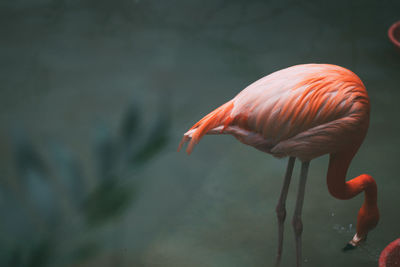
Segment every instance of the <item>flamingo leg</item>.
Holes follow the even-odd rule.
[[[278,203],[276,207],[276,211],[278,220],[278,249],[276,257],[276,262],[275,266],[277,267],[280,265],[282,253],[283,245],[284,222],[286,217],[286,200],[293,170],[295,162],[295,157],[290,157],[288,161],[288,163],[284,179],[284,182],[281,191]]]
[[[301,217],[303,204],[304,200],[306,180],[309,166],[309,161],[305,162],[302,162],[301,170],[300,179],[297,198],[296,205],[292,222],[292,225],[294,229],[296,246],[296,266],[301,267],[302,263],[302,242],[301,235],[303,230],[303,226]]]

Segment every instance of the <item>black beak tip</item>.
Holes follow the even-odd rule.
[[[342,248],[343,253],[344,252],[355,249],[357,247],[349,243],[348,242],[344,248]]]

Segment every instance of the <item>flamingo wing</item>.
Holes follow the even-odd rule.
[[[367,93],[360,79],[352,72],[342,67],[324,64],[308,64],[304,65],[298,65],[275,72],[251,84],[230,101],[206,116],[192,127],[183,137],[180,146],[185,142],[191,140],[188,147],[188,154],[204,134],[232,134],[240,141],[277,157],[294,156],[307,160],[338,149],[350,142],[352,134],[356,132],[363,127],[368,127],[368,121],[362,120],[365,113],[369,114],[369,102]]]

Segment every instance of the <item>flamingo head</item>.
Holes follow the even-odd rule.
[[[376,203],[372,204],[366,201],[361,208],[359,212],[358,217],[357,231],[352,240],[348,242],[346,246],[342,249],[345,251],[353,249],[361,245],[367,238],[368,232],[375,228],[378,223],[379,219],[379,212]]]

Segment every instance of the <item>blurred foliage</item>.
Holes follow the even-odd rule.
[[[140,121],[139,112],[136,106],[132,105],[128,110],[126,113],[125,118],[122,123],[120,131],[121,131],[121,135],[123,139],[123,142],[126,143],[130,144],[134,137],[137,136],[138,130],[140,125]],[[164,121],[159,121],[159,125],[160,124]]]
[[[31,243],[25,240],[13,248],[8,254],[6,258],[1,266],[10,266],[17,267],[21,266],[27,267],[46,266],[50,266],[51,255],[54,251],[53,252],[53,247],[52,240],[47,238],[42,238],[40,241]]]
[[[147,140],[137,152],[133,155],[132,159],[133,163],[137,163],[141,164],[147,161],[157,154],[166,144],[168,139],[165,133],[168,129],[169,121],[166,119],[159,119],[158,123],[155,125],[149,135]]]
[[[39,266],[48,266],[51,258],[52,248],[53,250],[53,245],[50,240],[49,240],[44,239],[40,241],[40,243],[33,247],[31,251],[30,250],[29,260],[28,264],[26,266],[32,267]]]
[[[14,133],[15,143],[15,154],[16,168],[19,173],[19,178],[26,178],[29,176],[28,172],[35,172],[39,174],[43,179],[47,171],[45,164],[43,160],[33,146],[22,132],[21,130],[17,131]]]
[[[74,265],[92,258],[102,251],[103,226],[111,222],[115,223],[126,213],[137,195],[138,180],[134,177],[137,173],[137,167],[144,166],[162,150],[168,141],[168,128],[169,122],[165,114],[155,121],[154,125],[148,129],[149,135],[141,136],[138,130],[144,131],[146,127],[141,125],[139,109],[133,104],[124,114],[120,128],[116,135],[112,135],[107,127],[102,127],[97,130],[97,138],[94,147],[96,170],[95,185],[89,189],[84,186],[87,179],[83,173],[80,161],[63,145],[56,143],[49,143],[51,147],[50,160],[45,160],[42,154],[46,151],[39,151],[27,136],[26,132],[20,129],[13,133],[15,163],[18,179],[13,180],[0,194],[0,207],[2,214],[10,214],[0,225],[2,232],[9,234],[0,238],[0,248],[6,248],[0,255],[0,266],[67,266]]]
[[[84,207],[85,211],[84,213],[86,217],[88,225],[95,226],[108,222],[111,219],[118,216],[122,215],[128,206],[128,205],[134,196],[134,187],[121,186],[116,179],[102,181],[89,196],[86,203]]]
[[[100,249],[98,244],[92,241],[88,241],[90,242],[85,242],[79,245],[72,253],[72,261],[73,263],[77,263],[82,262],[89,259],[94,256],[98,253]]]

